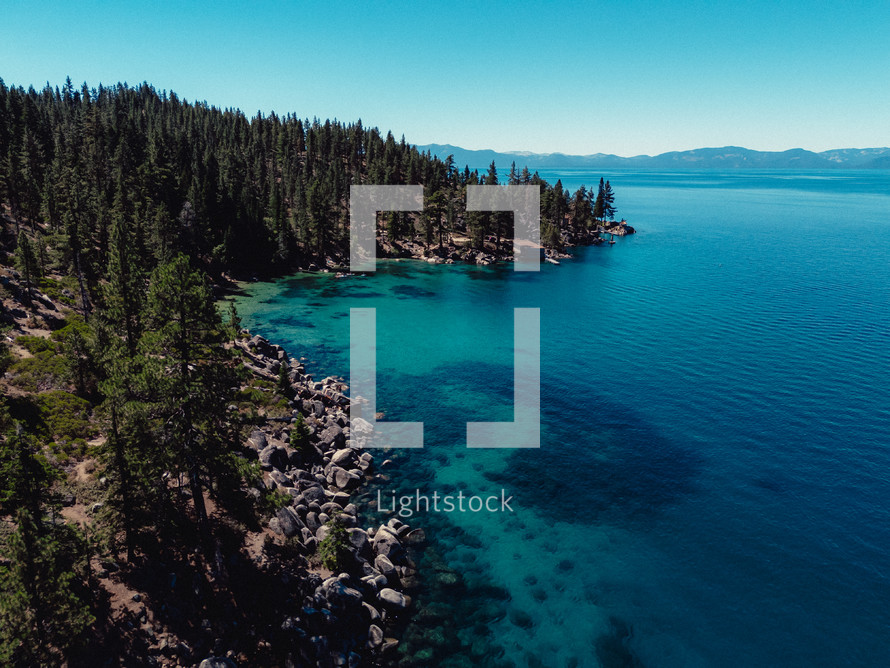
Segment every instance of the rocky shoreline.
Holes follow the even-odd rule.
[[[251,488],[247,492],[258,500],[264,492],[277,490],[291,498],[268,519],[268,531],[277,541],[297,546],[299,553],[310,560],[317,556],[320,544],[329,536],[331,518],[338,517],[347,533],[350,566],[338,574],[322,568],[307,569],[299,588],[304,593],[300,615],[284,618],[281,628],[293,639],[296,665],[337,666],[387,665],[422,665],[427,654],[432,658],[438,636],[421,630],[409,631],[410,641],[399,653],[401,635],[417,616],[430,616],[427,606],[418,607],[412,593],[420,586],[420,559],[428,539],[423,528],[414,528],[394,516],[378,526],[364,526],[358,498],[369,485],[386,481],[377,471],[393,464],[388,458],[378,463],[371,451],[349,447],[350,428],[348,386],[338,376],[316,381],[299,360],[290,358],[282,347],[243,329],[233,345],[241,352],[243,366],[256,377],[268,382],[280,380],[283,366],[294,397],[289,402],[291,416],[268,418],[254,429],[244,443],[242,453],[260,464],[265,489]],[[483,265],[512,260],[512,256],[471,251],[463,253],[452,244],[431,250],[409,241],[396,247],[385,244],[378,248],[378,257],[415,259],[437,264],[472,263]],[[460,586],[461,577],[432,556],[437,586],[444,577],[446,589]],[[622,223],[600,231],[618,236],[633,234],[636,230]],[[308,431],[309,447],[294,447],[295,429]],[[544,259],[569,258],[569,254],[548,251]],[[328,270],[340,269],[337,258],[327,258]],[[598,233],[590,236],[590,245],[606,243]],[[320,270],[312,264],[306,270]]]
[[[299,615],[282,619],[282,628],[293,638],[297,665],[341,666],[380,665],[399,646],[398,630],[403,627],[413,603],[407,592],[416,581],[417,569],[411,551],[427,542],[423,529],[413,528],[396,518],[376,527],[362,527],[353,495],[376,476],[377,462],[370,452],[348,447],[349,427],[347,388],[339,379],[330,377],[316,383],[298,360],[289,360],[283,348],[244,330],[234,346],[241,351],[246,369],[264,380],[278,379],[283,364],[295,395],[290,402],[293,416],[257,426],[243,445],[242,454],[257,461],[263,472],[263,490],[252,488],[247,492],[257,498],[266,490],[278,490],[291,498],[269,519],[268,528],[275,540],[286,542],[311,559],[330,532],[332,518],[337,517],[348,537],[348,566],[341,573],[326,572],[325,568],[308,569],[298,589],[305,592]],[[308,434],[308,444],[291,448],[291,437],[298,422]]]
[[[468,247],[468,238],[457,236],[451,238],[441,246],[433,245],[429,247],[412,240],[393,241],[377,240],[377,257],[391,259],[413,259],[425,261],[434,264],[455,264],[462,263],[486,266],[501,262],[511,262],[513,258],[512,239],[502,239],[499,246],[494,240],[485,241],[482,249]],[[608,242],[601,234],[624,236],[635,234],[636,230],[624,220],[608,222],[609,227],[601,226],[596,230],[592,230],[573,236],[564,233],[562,239],[563,249],[582,246],[601,245]],[[338,250],[326,256],[323,263],[309,262],[296,266],[292,271],[349,271],[348,250]],[[567,252],[545,247],[542,260],[552,261],[572,257]]]

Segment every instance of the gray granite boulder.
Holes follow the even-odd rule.
[[[382,588],[378,594],[378,597],[383,604],[395,609],[404,609],[408,607],[411,601],[405,595],[390,588]]]
[[[373,541],[373,548],[376,554],[385,556],[391,561],[396,562],[400,561],[404,555],[404,549],[398,537],[385,527],[381,526],[375,533]]]
[[[259,429],[253,431],[247,441],[247,446],[254,450],[261,451],[268,445],[266,434]]]
[[[368,558],[372,556],[372,551],[367,534],[363,529],[357,528],[349,528],[347,531],[349,542],[357,555]]]
[[[261,468],[268,471],[274,469],[283,470],[287,468],[288,461],[286,449],[282,446],[278,446],[270,444],[260,451],[259,456],[259,461]]]
[[[279,508],[275,516],[278,521],[278,525],[282,534],[289,538],[298,534],[303,527],[303,523],[299,518],[296,512],[291,507]]]
[[[349,448],[343,448],[335,451],[331,458],[331,463],[345,468],[350,467],[356,460],[356,450]],[[330,427],[325,432],[334,428]]]
[[[338,450],[344,448],[346,443],[346,439],[342,429],[338,426],[333,424],[323,430],[320,435],[320,442],[325,445],[324,450],[334,448]]]
[[[236,664],[227,658],[221,657],[208,657],[199,663],[199,668],[237,668]]]

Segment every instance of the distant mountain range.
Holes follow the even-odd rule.
[[[890,148],[835,149],[817,153],[802,149],[794,149],[778,152],[758,151],[739,147],[705,148],[664,153],[654,156],[644,155],[625,157],[610,154],[568,155],[560,153],[500,152],[489,150],[470,150],[451,145],[431,144],[417,146],[418,150],[430,152],[441,159],[453,154],[457,166],[467,165],[472,169],[486,169],[493,160],[501,171],[515,161],[518,170],[525,166],[531,170],[573,168],[717,169],[890,169]]]

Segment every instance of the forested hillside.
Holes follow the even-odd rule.
[[[424,184],[426,213],[386,215],[383,233],[390,240],[419,238],[429,246],[442,232],[461,231],[480,249],[488,235],[509,239],[512,225],[508,215],[465,213],[465,185],[498,182],[494,166],[483,176],[421,152],[404,141],[354,123],[303,120],[291,114],[247,117],[239,111],[217,109],[202,103],[187,103],[172,93],[159,93],[149,85],[75,88],[69,81],[63,89],[8,87],[0,81],[0,197],[14,220],[28,223],[40,261],[73,271],[84,286],[85,296],[90,296],[108,265],[114,223],[123,224],[132,238],[137,258],[147,269],[181,251],[211,270],[238,268],[282,271],[301,263],[342,257],[348,232],[348,191],[350,184]],[[541,184],[544,237],[552,246],[588,230],[592,220],[593,195],[582,189],[572,197],[558,182],[553,188],[527,170],[519,172],[513,166],[508,182]]]
[[[0,662],[4,665],[195,665],[202,656],[227,653],[246,665],[281,665],[290,660],[327,663],[356,653],[369,666],[397,660],[397,639],[409,602],[397,590],[416,580],[414,563],[399,542],[409,530],[400,523],[374,532],[362,529],[349,495],[372,470],[372,457],[344,451],[345,397],[337,382],[316,383],[285,352],[240,332],[237,312],[218,312],[212,281],[247,272],[266,275],[343,261],[348,237],[348,189],[351,184],[424,184],[425,212],[381,215],[381,236],[388,243],[410,241],[427,252],[453,234],[469,247],[507,255],[512,224],[509,214],[465,213],[465,185],[499,182],[494,164],[484,175],[419,152],[403,140],[355,124],[245,114],[182,101],[147,85],[33,90],[0,85],[0,600]],[[584,189],[573,195],[513,166],[508,181],[541,185],[544,242],[555,247],[589,237],[595,218],[611,215],[611,188],[600,183],[599,199]],[[352,614],[341,595],[346,587],[350,606],[370,601],[378,618]],[[305,609],[326,609],[324,628]]]

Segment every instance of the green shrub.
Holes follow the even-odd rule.
[[[323,566],[334,572],[343,571],[349,563],[351,554],[349,550],[350,546],[349,536],[345,526],[340,516],[343,513],[337,512],[325,525],[329,530],[325,538],[318,545],[318,556]]]
[[[236,474],[249,486],[260,487],[263,480],[262,470],[256,460],[249,460],[239,457],[234,457],[232,467]],[[287,493],[278,489],[265,489],[258,504],[264,513],[274,513],[281,508],[290,504],[292,497]]]
[[[54,387],[58,387],[64,383],[67,375],[67,367],[64,357],[58,353],[57,344],[52,340],[23,334],[16,339],[16,343],[26,349],[32,356],[14,361],[10,366],[9,370],[13,373],[12,384],[26,391],[35,392]]]
[[[85,323],[80,315],[68,311],[64,326],[52,332],[50,336],[55,342],[63,342],[75,331],[79,332],[84,337],[89,336],[89,326]]]
[[[40,290],[54,301],[63,303],[69,306],[76,306],[76,300],[75,296],[78,291],[77,282],[75,276],[67,276],[60,280],[45,277],[39,280],[39,284]]]
[[[45,426],[47,435],[58,441],[64,440],[73,442],[80,439],[78,450],[86,450],[86,444],[83,439],[93,438],[98,432],[98,428],[91,422],[91,406],[89,402],[68,392],[58,390],[40,393],[36,398],[41,419]]]
[[[266,511],[274,514],[276,512],[281,508],[288,506],[291,502],[293,498],[291,495],[278,489],[266,490],[263,495],[263,502]]]
[[[297,415],[297,420],[290,432],[290,443],[293,448],[298,449],[303,453],[307,453],[311,451],[310,432],[309,428],[306,424],[302,415]]]
[[[45,352],[56,353],[56,345],[51,339],[29,335],[22,335],[16,338],[16,343],[33,355],[37,355]]]
[[[254,386],[250,386],[239,390],[236,397],[237,401],[263,406],[267,405],[271,397],[269,391]]]

